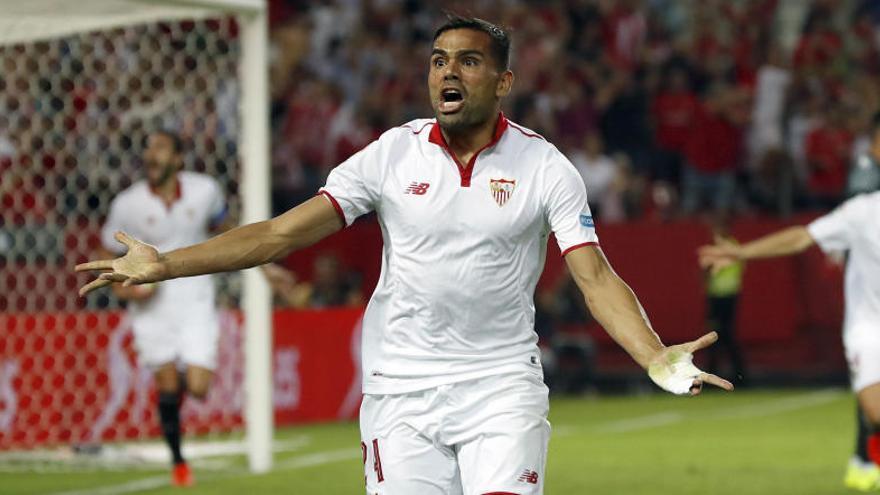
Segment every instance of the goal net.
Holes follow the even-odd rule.
[[[206,6],[176,8],[173,2],[99,1],[67,2],[37,0],[4,15],[0,45],[0,451],[147,438],[159,435],[150,372],[138,366],[132,347],[131,327],[121,304],[106,290],[83,299],[75,292],[89,277],[72,273],[73,265],[94,257],[102,224],[114,196],[141,177],[141,158],[147,134],[160,129],[178,132],[185,144],[185,169],[208,173],[222,184],[232,217],[241,220],[242,165],[241,70],[242,35],[240,23],[232,10]],[[239,430],[243,423],[243,326],[239,308],[241,275],[217,276],[220,305],[224,307],[217,375],[207,401],[186,401],[182,413],[187,434]],[[242,0],[217,4],[258,4]]]

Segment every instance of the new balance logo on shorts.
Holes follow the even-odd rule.
[[[424,195],[427,191],[430,185],[429,183],[422,183],[412,182],[405,191],[405,194]]]
[[[518,481],[520,482],[532,484],[538,484],[538,473],[527,469],[519,476]]]

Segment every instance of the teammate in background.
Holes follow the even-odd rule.
[[[352,273],[346,273],[341,266],[339,259],[336,255],[329,253],[317,255],[313,263],[313,276],[311,281],[299,281],[294,273],[279,265],[273,263],[262,265],[263,272],[278,302],[282,306],[292,308],[322,308],[351,306],[362,307],[365,301],[360,288],[360,277]]]
[[[869,145],[866,153],[858,156],[850,171],[847,183],[847,197],[880,190],[880,112],[873,116],[869,130]],[[849,488],[859,490],[869,490],[880,485],[880,469],[870,459],[867,453],[871,429],[870,425],[861,407],[857,405],[857,431],[854,455],[849,465],[844,481],[845,485]]]
[[[707,327],[715,329],[719,336],[718,344],[709,349],[708,370],[718,373],[722,350],[727,355],[735,377],[743,384],[747,382],[746,370],[740,347],[735,336],[737,312],[744,268],[743,262],[736,262],[717,270],[708,270],[706,274],[707,318]],[[736,243],[729,230],[729,214],[725,212],[716,213],[712,226],[714,243]]]
[[[384,239],[381,276],[363,319],[363,400],[360,414],[367,492],[420,495],[509,493],[542,494],[549,433],[547,388],[543,383],[534,324],[533,293],[542,268],[549,233],[553,231],[568,266],[594,316],[660,387],[677,394],[696,395],[705,383],[732,390],[731,383],[695,368],[691,354],[718,339],[714,332],[686,344],[664,347],[631,289],[616,275],[599,247],[583,181],[571,163],[542,137],[506,119],[499,107],[514,82],[509,66],[510,37],[503,29],[480,19],[452,17],[435,32],[429,64],[428,89],[436,119],[420,119],[390,130],[332,171],[321,194],[271,220],[246,225],[185,249],[161,251],[120,231],[116,238],[129,249],[124,257],[80,264],[76,270],[108,270],[80,289],[81,295],[116,281],[128,287],[170,279],[246,268],[267,263],[334,233],[369,211],[377,211]]]
[[[113,284],[113,291],[117,297],[128,302],[127,309],[132,320],[135,343],[140,363],[153,370],[158,396],[158,411],[163,435],[171,451],[173,463],[172,483],[177,486],[193,485],[193,476],[181,453],[180,407],[185,393],[197,399],[204,399],[208,392],[216,364],[219,323],[215,305],[215,290],[213,281],[208,275],[197,277],[136,285]],[[126,231],[164,251],[204,241],[210,231],[220,227],[226,215],[226,204],[219,184],[207,175],[181,171],[183,164],[181,139],[175,134],[165,130],[149,135],[143,159],[146,179],[137,182],[119,194],[111,203],[110,212],[101,234],[103,249],[119,254],[125,250],[114,240],[114,232]]]
[[[858,194],[880,190],[880,112],[873,116],[869,132],[869,146],[867,152],[858,157],[850,170],[847,182],[847,196],[850,197]]]
[[[853,388],[870,430],[867,440],[856,447],[862,451],[851,461],[844,481],[848,487],[864,491],[880,490],[880,367],[880,252],[880,229],[877,222],[880,217],[880,191],[852,198],[830,213],[805,226],[791,227],[742,245],[723,243],[699,248],[700,264],[715,271],[734,263],[755,259],[797,254],[816,244],[827,253],[848,251],[849,257],[845,278],[845,316],[843,328],[843,340]],[[858,457],[872,460],[875,465],[864,465]]]

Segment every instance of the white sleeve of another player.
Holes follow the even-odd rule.
[[[214,179],[211,179],[212,190],[211,201],[209,212],[209,222],[211,227],[215,227],[221,224],[225,219],[228,213],[228,206],[220,183]]]
[[[554,233],[563,256],[573,249],[586,245],[599,243],[591,211],[588,204],[586,189],[582,178],[573,165],[560,153],[556,151],[553,158],[554,163],[548,163],[544,195],[547,220],[551,229]]]
[[[331,171],[324,186],[319,192],[327,195],[344,217],[346,226],[351,224],[357,218],[376,209],[379,200],[383,160],[381,137],[350,157]]]
[[[102,228],[100,237],[102,246],[109,251],[114,253],[121,254],[125,252],[125,247],[114,239],[114,235],[117,231],[126,230],[120,197],[117,197],[111,202],[109,214]]]
[[[858,231],[861,217],[867,204],[865,197],[856,197],[849,200],[831,212],[811,222],[807,227],[809,233],[824,252],[838,252],[850,249],[853,239]]]

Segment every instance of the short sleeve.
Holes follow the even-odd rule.
[[[380,175],[382,159],[380,140],[376,140],[352,156],[331,171],[324,187],[320,189],[319,194],[323,194],[329,200],[343,220],[346,226],[351,224],[357,218],[376,209],[380,193]]]
[[[591,211],[588,204],[586,188],[582,178],[573,165],[563,156],[557,152],[553,159],[558,163],[551,163],[548,168],[547,181],[545,186],[544,197],[547,218],[551,231],[554,233],[563,256],[574,249],[587,245],[594,245],[599,244]]]
[[[819,246],[824,252],[836,252],[848,250],[852,246],[853,240],[858,234],[859,219],[866,205],[866,197],[858,196],[847,201],[831,212],[815,220],[807,226],[808,231]]]
[[[123,209],[119,196],[111,202],[109,214],[102,228],[100,237],[102,246],[110,252],[120,254],[124,253],[126,249],[123,245],[116,241],[114,236],[117,231],[123,231],[127,230],[124,220]]]

